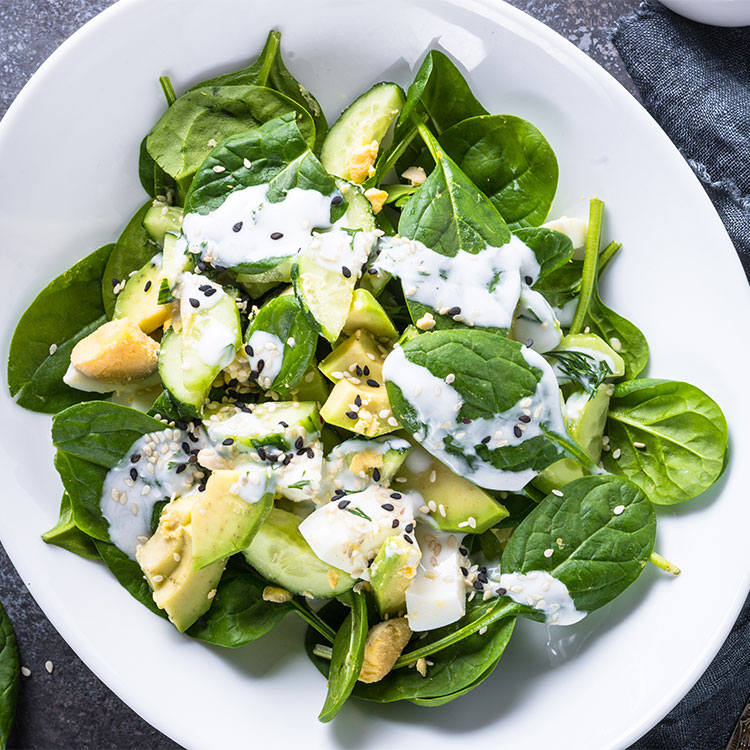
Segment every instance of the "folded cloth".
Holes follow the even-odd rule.
[[[613,37],[613,41],[648,110],[684,155],[703,184],[725,225],[750,281],[750,27],[728,28],[707,26],[681,18],[656,2],[644,2],[636,12],[620,19]]]
[[[683,19],[655,2],[644,2],[636,12],[620,19],[612,39],[647,108],[684,155],[698,176],[722,219],[750,280],[750,55],[750,27],[731,29],[707,26]],[[719,750],[725,748],[750,693],[750,598],[725,644],[698,683],[665,719],[630,750]]]

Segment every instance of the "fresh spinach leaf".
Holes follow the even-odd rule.
[[[233,558],[221,579],[210,609],[193,625],[187,630],[188,635],[199,640],[219,646],[235,648],[253,641],[271,631],[286,614],[295,609],[292,602],[276,603],[265,601],[262,595],[267,583],[245,564]]]
[[[194,418],[194,413],[190,410],[184,410],[179,402],[173,401],[168,391],[164,390],[156,399],[147,414],[158,419],[163,419],[174,422],[182,421],[189,422]]]
[[[266,332],[277,337],[284,344],[281,368],[270,387],[282,396],[286,396],[295,388],[307,371],[315,353],[317,342],[317,335],[295,296],[288,295],[272,299],[263,305],[251,323],[246,335],[247,342],[255,331]]]
[[[143,219],[153,204],[150,200],[141,206],[128,223],[120,235],[110,255],[105,269],[101,277],[101,295],[104,301],[105,312],[110,319],[113,317],[116,299],[115,286],[129,277],[130,273],[140,268],[161,250],[150,236],[143,225]]]
[[[502,573],[546,571],[564,584],[579,611],[588,613],[606,604],[617,596],[639,577],[653,550],[656,531],[656,520],[653,508],[646,494],[633,482],[618,476],[598,475],[580,478],[563,487],[561,496],[550,494],[522,521],[509,540],[502,558]]]
[[[29,409],[50,413],[87,398],[102,398],[97,394],[88,394],[69,388],[61,379],[69,364],[70,352],[83,331],[89,332],[93,324],[99,324],[104,313],[101,290],[101,281],[107,261],[113,249],[113,244],[99,249],[74,265],[47,285],[26,310],[17,324],[10,346],[7,374],[10,393],[14,396],[20,393],[19,403]]]
[[[147,148],[147,135],[141,142],[139,152],[139,162],[138,166],[140,182],[147,194],[154,198],[162,199],[171,206],[178,199],[177,186],[173,178],[168,175],[157,165]]]
[[[0,748],[5,749],[14,719],[17,701],[20,666],[16,637],[10,619],[1,604],[0,607]]]
[[[58,521],[54,527],[41,536],[46,543],[55,545],[87,559],[100,559],[93,539],[83,532],[76,526],[73,516],[71,502],[68,492],[64,492],[62,497]]]
[[[425,368],[433,375],[443,380],[451,374],[454,378],[451,386],[460,396],[462,404],[456,415],[456,422],[443,440],[445,452],[437,457],[461,474],[489,466],[502,471],[521,472],[528,470],[540,471],[559,458],[562,452],[568,450],[563,438],[552,433],[548,420],[541,433],[515,445],[492,447],[480,442],[468,454],[452,436],[462,430],[462,420],[496,419],[516,406],[522,399],[534,397],[544,372],[528,362],[519,343],[489,332],[471,329],[449,331],[438,331],[420,335],[401,345],[403,352],[409,362]],[[410,394],[404,394],[394,382],[386,382],[387,390],[394,415],[411,434],[425,436],[428,430],[410,403]],[[430,451],[430,441],[424,441],[423,446]]]
[[[346,599],[352,610],[339,628],[333,643],[333,651],[328,673],[328,691],[324,705],[318,717],[321,722],[331,721],[340,710],[356,685],[362,666],[368,629],[367,605],[365,596],[360,593],[348,592]]]
[[[84,533],[96,540],[109,542],[108,524],[101,514],[100,504],[102,489],[107,473],[107,469],[58,449],[54,463],[66,492],[70,498],[72,515],[75,525]]]
[[[540,131],[525,119],[509,115],[481,115],[460,121],[439,135],[440,144],[474,184],[490,199],[511,229],[542,224],[547,216],[556,192],[558,179],[558,164],[553,150]]]
[[[166,618],[166,613],[157,606],[153,599],[152,592],[138,563],[134,561],[113,545],[97,539],[95,545],[99,554],[106,566],[124,588],[137,600],[151,611],[161,617]]]
[[[311,116],[315,125],[315,141],[314,150],[318,154],[328,129],[326,119],[319,104],[313,95],[294,78],[284,64],[281,54],[281,33],[272,29],[268,35],[264,46],[258,58],[248,67],[203,81],[190,89],[191,91],[195,89],[230,85],[254,85],[267,87],[285,95],[305,108]]]
[[[158,166],[176,180],[181,193],[185,194],[193,176],[214,147],[228,138],[252,129],[281,115],[290,114],[297,120],[300,129],[311,146],[315,140],[315,127],[311,116],[303,106],[284,95],[269,88],[253,85],[209,86],[193,90],[181,96],[164,114],[147,137],[147,148]]]
[[[684,382],[650,379],[639,379],[616,386],[610,405],[606,430],[610,440],[611,450],[603,454],[603,462],[608,471],[626,476],[640,487],[654,503],[662,505],[674,504],[693,498],[711,486],[722,473],[728,438],[726,421],[720,407],[700,389]]]
[[[547,276],[566,266],[572,258],[573,252],[572,242],[566,235],[543,227],[519,228],[513,233],[532,250],[540,267],[538,279],[543,279]]]

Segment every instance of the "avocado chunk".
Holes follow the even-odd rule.
[[[320,371],[316,362],[313,360],[305,373],[297,384],[291,394],[292,398],[299,401],[310,401],[322,404],[327,399],[330,392],[330,388]]]
[[[143,226],[151,237],[158,245],[163,246],[165,241],[165,237],[168,232],[173,233],[179,233],[181,229],[183,217],[183,212],[182,208],[175,206],[168,206],[158,203],[149,208],[146,212],[143,219]]]
[[[260,467],[246,471],[214,471],[207,482],[205,491],[199,495],[192,512],[193,562],[196,571],[240,551],[248,545],[272,508],[274,493],[274,483],[270,478],[270,468]]]
[[[195,569],[193,560],[192,515],[194,505],[198,498],[197,493],[175,499],[164,508],[155,534],[136,550],[136,558],[153,592],[153,598],[158,607],[166,611],[170,620],[181,633],[187,630],[210,606],[225,565],[225,560],[219,560],[199,570]]]
[[[370,291],[362,288],[354,289],[350,310],[343,329],[344,333],[353,333],[358,329],[365,329],[378,338],[383,339],[394,340],[398,338],[398,332],[383,308]]]
[[[482,489],[457,474],[433,457],[418,445],[414,444],[398,475],[408,480],[399,487],[414,490],[420,493],[430,510],[430,515],[440,529],[447,532],[470,533],[480,533],[492,527],[509,515],[508,510]]]
[[[403,613],[406,608],[406,591],[417,572],[417,567],[422,555],[418,547],[407,542],[402,536],[387,538],[370,567],[370,583],[375,600],[382,618],[395,616]]]
[[[601,459],[602,443],[609,405],[614,386],[610,384],[602,384],[592,398],[586,391],[577,391],[571,394],[566,401],[563,413],[569,434],[589,455],[596,463]],[[548,467],[533,480],[533,484],[541,490],[548,493],[553,489],[559,489],[569,482],[586,475],[583,469],[574,459],[561,459]]]
[[[369,378],[376,386],[368,385],[363,381],[358,384],[344,377],[334,387],[320,412],[322,418],[328,423],[370,437],[374,437],[399,429],[400,425],[392,415],[390,404],[385,386],[381,381]]]
[[[345,572],[324,563],[316,556],[298,529],[303,519],[290,512],[273,508],[248,547],[243,553],[248,563],[256,569],[265,579],[294,593],[317,598],[332,598],[349,590],[356,581]]]
[[[365,330],[358,329],[347,339],[335,347],[331,353],[320,363],[319,368],[323,374],[335,383],[345,377],[351,377],[366,378],[370,376],[380,380],[382,376],[382,364],[391,348],[377,343],[372,335]]]
[[[162,326],[174,308],[168,304],[159,304],[159,294],[161,279],[162,255],[158,254],[133,275],[129,278],[124,287],[117,297],[114,310],[114,319],[127,319],[137,325],[146,333],[150,333]]]

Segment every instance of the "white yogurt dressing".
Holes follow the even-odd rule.
[[[183,321],[187,321],[196,313],[202,310],[212,309],[226,294],[222,286],[209,280],[204,276],[184,271],[180,276],[176,294],[180,301],[180,314]],[[196,301],[197,305],[190,300]]]
[[[271,388],[282,367],[285,344],[275,335],[262,330],[255,330],[249,338],[245,350],[252,371],[259,373],[258,380],[259,385],[266,389]]]
[[[316,264],[328,270],[340,273],[345,266],[351,273],[351,278],[357,279],[361,274],[361,269],[367,261],[371,250],[377,238],[381,234],[380,230],[366,231],[354,231],[340,228],[341,220],[330,231],[322,233],[314,233],[313,237],[306,248],[306,252]]]
[[[457,390],[427,369],[408,360],[401,347],[397,347],[386,358],[383,368],[383,379],[398,386],[415,411],[417,418],[425,427],[415,436],[427,450],[461,476],[465,476],[478,485],[490,489],[516,491],[525,486],[538,472],[531,468],[515,471],[498,469],[483,461],[477,454],[476,447],[489,437],[485,444],[489,450],[520,444],[540,434],[542,425],[555,432],[565,434],[557,382],[551,367],[541,355],[526,347],[520,349],[529,365],[542,370],[542,375],[534,394],[522,399],[507,411],[495,415],[491,418],[474,419],[469,425],[459,422],[457,417],[464,402]],[[449,436],[465,456],[458,456],[445,450],[444,440]],[[521,413],[531,418],[528,423],[518,422]],[[519,427],[520,437],[516,432],[515,427]]]
[[[531,340],[530,348],[540,353],[547,352],[557,347],[562,339],[562,333],[560,325],[555,316],[554,310],[542,294],[523,285],[519,301],[516,318],[513,327],[513,338],[518,341],[524,343]]]
[[[240,476],[237,483],[230,488],[232,492],[236,494],[244,501],[250,504],[253,504],[259,501],[267,494],[274,491],[275,487],[275,478],[270,466],[254,466],[244,471]]]
[[[258,263],[274,258],[292,257],[309,243],[314,228],[324,229],[333,226],[330,220],[331,200],[338,192],[326,196],[317,191],[294,187],[287,191],[283,200],[275,203],[268,200],[268,183],[233,190],[219,207],[205,214],[189,213],[184,216],[182,227],[190,252],[200,253],[204,261],[229,268],[244,263]]]
[[[204,447],[206,443],[202,430],[187,431],[170,428],[147,434],[137,440],[118,464],[107,473],[102,490],[100,505],[102,514],[109,524],[109,535],[113,544],[131,559],[135,560],[136,547],[148,540],[153,509],[157,502],[183,495],[201,479],[203,474],[201,467],[188,461],[188,457],[182,446],[183,442],[192,451]]]
[[[369,473],[363,472],[364,476],[352,472],[346,459],[348,455],[372,452],[383,455],[390,450],[407,451],[410,447],[409,442],[401,438],[388,438],[384,440],[368,440],[355,438],[347,440],[337,445],[332,449],[325,462],[323,490],[329,494],[341,489],[351,492],[358,492],[373,484],[377,484]]]
[[[212,319],[207,322],[196,345],[196,352],[201,361],[210,366],[226,367],[234,358],[236,333],[227,326],[218,321]]]
[[[481,253],[473,254],[460,250],[456,256],[448,257],[435,252],[420,242],[401,237],[385,238],[380,244],[380,254],[376,264],[378,268],[399,277],[407,298],[424,304],[443,314],[454,308],[459,308],[458,317],[468,324],[484,327],[510,328],[523,284],[534,284],[541,269],[532,250],[513,235],[509,242],[499,248],[488,245]]]
[[[585,617],[586,613],[577,610],[573,599],[564,583],[546,571],[530,571],[524,574],[516,572],[500,574],[498,583],[492,586],[493,592],[497,593],[498,588],[505,589],[507,597],[520,604],[527,605],[543,612],[547,623],[551,625],[571,625],[577,623]],[[491,580],[497,576],[490,576]]]

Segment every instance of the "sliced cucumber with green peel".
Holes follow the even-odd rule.
[[[174,299],[173,293],[181,273],[186,270],[192,270],[194,263],[193,257],[186,252],[187,248],[185,241],[172,233],[167,233],[164,237],[163,256],[159,284],[159,295],[158,300],[161,305],[170,302]]]
[[[352,158],[358,148],[369,145],[374,141],[381,147],[387,147],[389,132],[405,101],[404,91],[394,83],[382,82],[374,86],[354,101],[341,115],[329,131],[323,143],[321,154],[321,162],[328,172],[348,180],[352,180]]]
[[[335,183],[344,196],[347,202],[347,209],[343,217],[340,221],[346,227],[350,229],[359,229],[370,231],[376,229],[376,220],[371,205],[362,188],[353,183],[338,179]]]
[[[258,531],[249,547],[243,551],[244,557],[265,579],[286,589],[292,593],[317,598],[331,598],[342,594],[353,587],[356,581],[344,571],[332,567],[321,561],[314,553],[298,529],[303,518],[289,512],[274,508]]]
[[[163,205],[154,205],[146,211],[143,220],[143,226],[151,237],[158,245],[164,246],[165,236],[169,232],[177,234],[181,231],[183,216],[183,212],[182,208],[173,206],[168,207]]]
[[[160,343],[158,358],[158,371],[164,387],[186,416],[199,416],[205,399],[203,391],[192,391],[186,387],[183,376],[182,361],[182,336],[171,327],[165,333]]]
[[[162,268],[162,255],[158,254],[128,279],[124,287],[117,297],[114,310],[114,318],[122,319],[126,318],[137,325],[146,333],[150,333],[163,325],[171,310],[171,306],[167,304],[160,304],[159,293]]]

